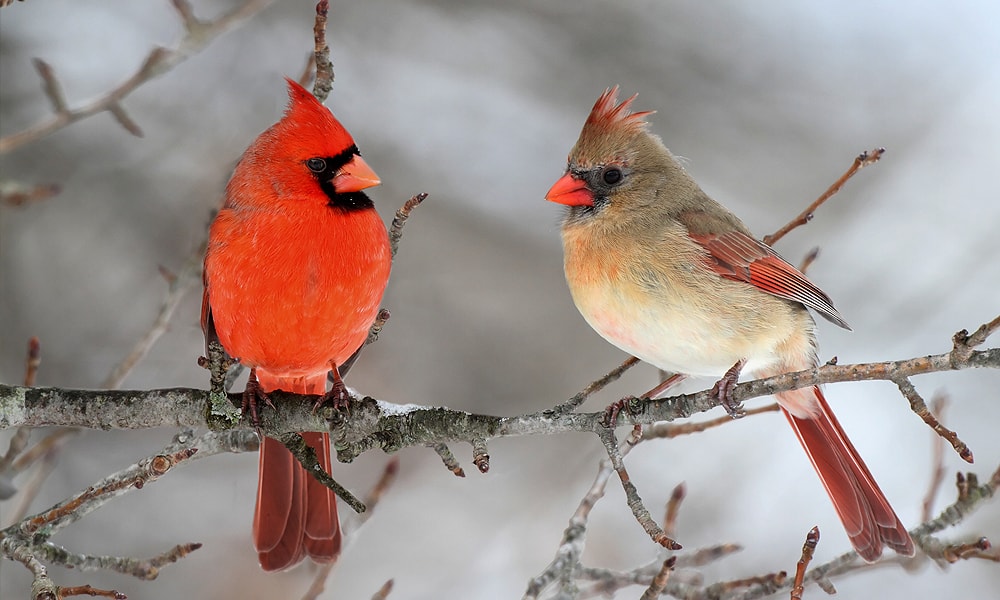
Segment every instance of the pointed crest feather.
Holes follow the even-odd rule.
[[[652,114],[656,111],[630,112],[629,107],[638,94],[634,95],[619,103],[617,99],[619,88],[616,84],[614,87],[606,89],[595,104],[585,123],[585,129],[598,130],[605,132],[611,132],[632,133],[645,130],[648,124],[643,117]]]
[[[297,129],[297,135],[306,135],[310,133],[321,138],[326,138],[327,143],[333,142],[345,148],[354,143],[351,136],[342,125],[322,103],[310,92],[295,81],[286,77],[289,98],[289,102],[282,120],[289,129]]]

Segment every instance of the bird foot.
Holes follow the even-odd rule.
[[[269,396],[261,387],[257,379],[256,370],[252,368],[243,395],[241,408],[243,415],[247,415],[249,410],[250,422],[255,428],[259,429],[261,423],[258,411],[261,401],[274,410],[275,407]]]
[[[746,362],[745,359],[741,359],[731,367],[713,387],[711,391],[712,396],[719,400],[719,401],[728,414],[734,419],[743,417],[745,414],[741,403],[733,399],[733,389],[737,384],[742,369]]]
[[[342,380],[335,380],[331,389],[327,392],[314,404],[313,413],[327,403],[331,403],[336,411],[345,410],[349,407],[350,398],[345,385]]]
[[[602,421],[603,425],[607,428],[612,428],[616,426],[619,414],[622,410],[626,408],[626,402],[624,398],[609,405],[605,410],[603,414]]]

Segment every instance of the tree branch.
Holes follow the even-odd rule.
[[[550,410],[510,417],[475,414],[441,407],[394,404],[359,395],[351,389],[350,419],[327,406],[313,412],[316,397],[274,392],[274,404],[282,407],[280,412],[263,406],[261,432],[271,436],[304,431],[330,431],[337,440],[338,458],[346,463],[373,447],[391,453],[404,447],[461,441],[470,443],[502,437],[577,432],[593,432],[602,425],[603,412],[558,414]],[[78,390],[54,388],[33,388],[0,384],[0,428],[20,426],[77,426],[98,429],[139,429],[155,427],[206,427],[205,413],[209,402],[209,391],[186,388],[143,390]],[[741,401],[808,386],[851,381],[880,380],[892,381],[921,374],[970,368],[1000,368],[1000,348],[967,351],[961,347],[951,352],[902,360],[846,365],[825,364],[816,368],[738,384],[733,391],[734,399]],[[618,420],[640,425],[686,418],[719,405],[709,390],[654,400],[628,397]],[[242,398],[237,394],[228,394],[229,401],[238,406]]]
[[[216,38],[234,28],[269,5],[274,0],[250,0],[211,22],[201,21],[194,17],[192,9],[186,0],[171,0],[184,23],[186,34],[174,49],[154,48],[147,56],[137,71],[124,82],[98,99],[76,109],[69,109],[53,69],[41,59],[35,59],[35,65],[43,82],[43,90],[55,110],[54,115],[20,132],[0,137],[0,154],[9,152],[23,145],[36,141],[77,121],[105,111],[110,112],[121,125],[132,134],[141,137],[142,132],[138,125],[127,115],[121,103],[126,97],[146,82],[167,72],[182,62],[201,51]]]

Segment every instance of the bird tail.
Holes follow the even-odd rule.
[[[913,541],[842,428],[818,387],[813,387],[777,394],[784,413],[809,457],[827,492],[855,550],[866,562],[875,562],[881,555],[884,545],[904,556],[914,555]]]
[[[258,552],[260,565],[266,571],[282,570],[293,566],[307,556],[318,562],[332,562],[340,554],[341,536],[335,495],[305,470],[288,450],[277,440],[264,436],[260,450],[258,487],[253,529],[254,544]],[[263,390],[267,392],[280,389],[287,392],[309,394],[324,394],[326,385],[326,374],[305,378],[286,379],[274,377],[258,370],[258,380]],[[331,462],[329,433],[308,432],[301,434],[305,442],[314,449],[323,468],[329,473]]]

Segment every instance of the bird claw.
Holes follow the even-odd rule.
[[[251,423],[255,428],[259,430],[261,423],[258,410],[261,401],[274,410],[275,406],[272,402],[269,396],[261,387],[257,379],[256,370],[252,368],[243,395],[241,409],[243,415],[249,414]]]
[[[746,361],[742,359],[734,364],[712,388],[711,391],[712,396],[717,399],[729,415],[731,417],[735,419],[745,416],[742,403],[733,399],[733,390],[737,383],[742,369]]]
[[[621,399],[609,405],[605,410],[602,419],[602,424],[607,428],[612,428],[616,426],[619,414],[625,407],[625,400]]]
[[[314,404],[313,413],[327,403],[332,403],[333,408],[337,411],[346,410],[349,408],[350,396],[343,381],[338,378],[334,382],[331,389],[327,392]]]

